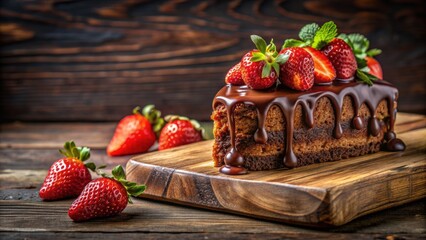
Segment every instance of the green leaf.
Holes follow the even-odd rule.
[[[367,67],[367,60],[366,62],[365,58],[359,58],[357,57],[356,59],[357,63],[357,67],[360,69],[362,69],[366,67]]]
[[[136,197],[140,195],[145,191],[146,187],[145,185],[134,185],[136,186],[132,186],[128,188],[127,187],[127,192],[132,196]]]
[[[351,34],[347,35],[348,39],[352,42],[352,47],[354,52],[357,53],[361,54],[365,54],[367,50],[369,47],[369,43],[368,39],[364,36],[360,34],[356,33]]]
[[[279,64],[283,64],[287,62],[289,58],[289,54],[285,53],[287,54],[279,54],[275,61]]]
[[[274,62],[271,64],[273,68],[274,69],[276,74],[277,74],[277,77],[279,77],[280,69],[280,67],[278,63],[276,62]]]
[[[94,172],[96,172],[96,165],[92,162],[88,162],[90,163],[85,163],[85,166],[89,169]]]
[[[359,79],[363,82],[369,85],[370,86],[374,85],[373,84],[372,80],[371,80],[367,74],[358,69],[357,68],[356,74]]]
[[[373,75],[368,72],[365,72],[364,70],[364,74],[366,74],[369,78],[369,79],[373,81],[380,80],[380,79]]]
[[[331,40],[337,36],[337,26],[331,21],[324,23],[321,27],[316,33],[313,40],[312,47],[316,49],[320,49],[330,42]]]
[[[115,179],[120,181],[121,180],[125,180],[126,178],[125,172],[124,171],[121,165],[118,165],[112,169],[112,174]]]
[[[264,60],[266,60],[266,56],[263,53],[259,52],[253,52],[252,57],[250,60],[253,62],[258,62]]]
[[[72,149],[72,156],[79,159],[80,155],[80,154],[79,150],[75,147],[73,148]]]
[[[294,39],[286,39],[282,47],[282,49],[290,47],[300,47],[304,45],[305,43],[302,41]]]
[[[65,156],[70,157],[74,156],[73,155],[72,151],[71,144],[72,141],[67,141],[69,142],[65,142],[64,147],[64,149],[66,152]]]
[[[271,64],[267,63],[265,63],[264,67],[263,65],[262,74],[262,78],[268,77],[270,75],[271,69]]]
[[[107,165],[102,165],[96,168],[100,169],[103,169],[107,167]]]
[[[263,53],[265,53],[267,44],[266,44],[265,40],[261,37],[257,35],[251,35],[250,37],[253,42],[258,50]]]
[[[318,24],[314,23],[310,23],[312,24],[305,25],[300,31],[299,34],[299,38],[306,42],[307,41],[311,41],[313,40],[315,35],[319,28],[320,28]]]
[[[79,159],[82,161],[84,161],[90,158],[90,148],[84,147],[80,148],[76,148],[79,149],[80,154],[79,155]]]
[[[269,45],[268,43],[268,46],[266,48],[266,52],[273,53],[277,52],[276,51],[276,46],[273,42],[273,40],[272,38]]]
[[[367,51],[367,55],[371,57],[373,57],[382,53],[382,50],[374,48],[375,49],[371,49]]]

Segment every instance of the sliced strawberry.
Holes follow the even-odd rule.
[[[343,40],[339,38],[335,38],[325,46],[321,50],[327,57],[330,60],[336,71],[337,78],[343,80],[352,79],[355,75],[357,68],[357,63],[353,52],[350,46]]]
[[[317,84],[327,84],[332,82],[336,77],[336,72],[331,62],[330,61],[322,52],[311,47],[305,47],[304,50],[308,52],[312,57],[314,62],[314,78],[315,76],[314,83]]]
[[[380,64],[377,60],[372,57],[366,56],[368,57],[365,57],[366,62],[367,66],[369,69],[369,73],[375,76],[380,79],[383,79],[383,74],[382,69]]]
[[[241,62],[239,62],[230,69],[227,74],[225,78],[225,82],[228,84],[237,85],[243,85],[245,84],[242,78],[241,72],[240,67],[241,69]]]
[[[280,76],[282,83],[288,87],[296,90],[303,91],[310,89],[314,83],[314,64],[313,59],[309,53],[302,48],[298,47],[293,47],[289,48],[285,48],[279,53],[288,56],[288,60],[280,66]]]

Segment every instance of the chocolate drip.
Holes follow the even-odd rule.
[[[330,101],[335,112],[335,116],[334,137],[337,139],[341,138],[343,134],[341,123],[341,119],[344,97],[349,96],[352,98],[355,116],[352,120],[352,124],[354,128],[359,130],[365,127],[362,118],[357,115],[362,104],[366,104],[370,112],[371,118],[368,125],[368,130],[371,135],[376,136],[380,133],[381,127],[381,123],[376,117],[375,112],[378,105],[382,100],[387,100],[389,112],[389,120],[385,148],[390,151],[401,151],[405,149],[404,143],[399,139],[398,140],[393,132],[393,126],[395,122],[396,112],[396,100],[398,97],[398,90],[389,83],[385,81],[376,81],[372,87],[365,84],[353,81],[345,82],[337,81],[331,85],[315,86],[306,92],[294,91],[281,86],[275,89],[271,89],[262,91],[251,90],[245,86],[236,86],[228,85],[222,88],[217,94],[213,102],[213,109],[219,104],[223,104],[227,110],[227,114],[231,145],[225,157],[225,166],[221,168],[221,172],[227,174],[243,174],[247,172],[244,168],[244,159],[238,151],[235,142],[235,127],[234,110],[237,103],[242,103],[256,106],[258,118],[258,128],[254,135],[255,142],[265,144],[268,140],[265,124],[265,120],[269,109],[272,105],[277,105],[282,111],[286,120],[285,128],[286,132],[285,155],[283,160],[284,166],[291,168],[296,167],[298,163],[297,158],[293,151],[294,116],[296,107],[300,104],[305,114],[305,123],[311,129],[314,125],[314,112],[315,106],[318,100],[323,97],[327,97]]]

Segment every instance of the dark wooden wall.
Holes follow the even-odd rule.
[[[296,37],[299,28],[308,23],[335,20],[341,32],[361,32],[371,39],[371,46],[383,49],[383,53],[379,58],[383,65],[385,79],[395,84],[400,90],[400,111],[425,113],[426,52],[425,39],[425,0],[401,1],[360,0],[352,1],[300,1],[296,0],[256,1],[188,1],[182,0],[168,1],[126,0],[116,1],[98,0],[94,1],[52,0],[41,1],[31,0],[1,0],[0,5],[1,80],[0,101],[0,121],[22,120],[27,121],[94,121],[117,120],[132,110],[133,106],[154,103],[166,113],[176,113],[207,121],[211,111],[211,101],[217,91],[223,84],[223,78],[229,68],[240,59],[243,53],[253,47],[248,36],[253,33],[272,39],[280,46],[285,38]]]

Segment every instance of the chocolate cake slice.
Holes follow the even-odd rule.
[[[221,171],[228,174],[242,174],[249,170],[264,170],[282,168],[293,168],[315,163],[333,161],[379,151],[382,146],[385,150],[396,151],[404,150],[405,146],[402,141],[396,138],[394,130],[398,94],[398,90],[388,82],[380,80],[371,86],[357,81],[344,82],[334,81],[332,85],[324,86],[315,86],[304,92],[292,90],[280,85],[275,88],[261,91],[251,89],[246,86],[234,86],[229,84],[223,87],[214,98],[212,119],[214,123],[214,136],[213,157],[215,166],[224,166]]]

